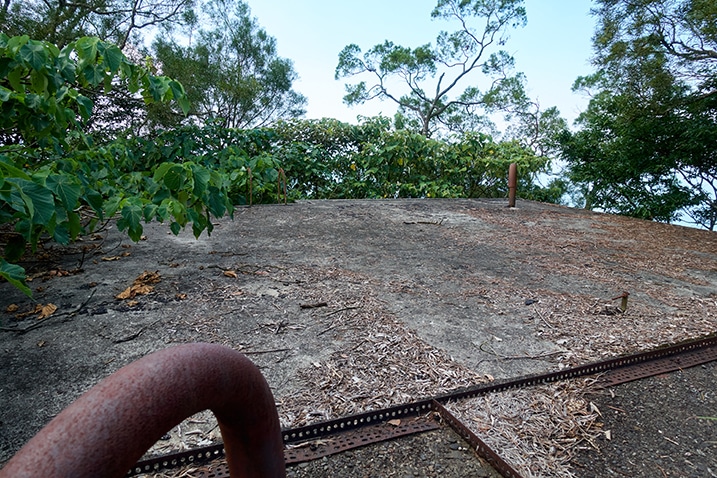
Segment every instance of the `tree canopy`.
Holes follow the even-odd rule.
[[[281,118],[297,117],[303,115],[306,98],[292,89],[292,83],[298,78],[290,60],[279,57],[276,50],[276,42],[251,16],[249,8],[242,0],[212,0],[204,4],[203,15],[205,25],[212,25],[209,29],[201,27],[192,32],[192,37],[187,46],[181,46],[182,38],[172,39],[158,38],[152,46],[163,73],[179,80],[185,87],[192,106],[190,114],[201,122],[211,120],[218,121],[226,127],[241,128],[263,126]]]
[[[451,21],[458,25],[458,30],[451,32],[441,31],[434,45],[430,43],[413,48],[398,45],[388,40],[363,52],[357,44],[348,45],[341,51],[335,75],[337,79],[359,76],[370,78],[346,86],[345,104],[354,105],[377,99],[390,100],[398,105],[403,124],[411,125],[424,136],[429,136],[441,128],[453,131],[480,130],[487,122],[484,111],[524,96],[522,75],[509,76],[514,60],[506,51],[498,49],[506,42],[509,29],[525,25],[527,19],[522,0],[439,0],[431,15],[435,19]],[[470,84],[478,73],[489,79],[489,85],[484,91]],[[401,86],[397,87],[393,79],[398,79]]]
[[[61,47],[81,37],[94,36],[123,48],[127,46],[132,36],[150,27],[159,27],[168,28],[172,25],[183,24],[190,15],[195,0],[89,0],[83,1],[61,0],[54,2],[38,0],[3,0],[0,10],[0,24],[4,33],[10,36],[26,35],[37,40],[44,40]]]
[[[582,185],[588,206],[649,219],[670,221],[681,218],[712,230],[717,224],[717,35],[717,9],[711,0],[599,0],[594,13],[599,22],[594,39],[596,74],[576,80],[575,88],[587,90],[592,96],[589,107],[578,119],[581,131],[563,136],[563,154],[569,165],[571,179]]]
[[[9,35],[24,35],[62,47],[81,37],[92,36],[118,47],[136,63],[144,63],[149,70],[174,78],[183,84],[192,106],[189,119],[178,109],[167,104],[147,105],[124,89],[85,91],[84,95],[100,105],[87,126],[98,140],[107,141],[119,134],[146,134],[157,128],[172,127],[187,121],[219,121],[227,127],[249,127],[265,125],[280,118],[303,116],[306,99],[291,87],[298,77],[291,61],[277,55],[275,39],[260,27],[244,0],[90,0],[86,2],[29,0],[25,1],[4,0],[0,6],[0,22],[3,32]],[[153,45],[144,44],[154,37]]]

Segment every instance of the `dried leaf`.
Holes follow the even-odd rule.
[[[161,276],[156,272],[151,272],[145,271],[136,278],[132,286],[129,287],[119,294],[114,297],[118,300],[133,298],[137,295],[146,295],[154,291],[154,287],[150,284],[155,284],[161,281]]]
[[[132,297],[132,287],[129,287],[119,294],[115,296],[116,299],[121,300],[127,299],[131,297]]]
[[[16,304],[11,304],[6,307],[6,312],[8,313],[12,313],[16,312],[19,308],[20,307]]]
[[[157,271],[153,272],[145,271],[135,280],[135,285],[140,283],[145,284],[155,284],[161,282],[161,276]]]
[[[146,295],[150,293],[154,290],[154,286],[144,284],[140,284],[132,287],[132,292],[133,290],[134,295]]]
[[[38,319],[44,319],[48,317],[53,314],[57,310],[57,306],[53,304],[49,303],[47,305],[43,306],[38,306],[40,307]]]
[[[175,299],[178,300],[183,300],[187,299],[187,294],[185,293],[179,293],[175,294]]]
[[[401,422],[401,420],[399,419],[392,419],[394,420],[389,420],[387,423],[391,425],[396,427],[400,426]]]
[[[236,272],[232,270],[227,270],[223,272],[223,274],[224,276],[232,278],[238,278],[238,276]]]
[[[105,256],[107,257],[102,257],[101,261],[107,261],[105,262],[113,261],[117,261],[121,259],[121,256]]]

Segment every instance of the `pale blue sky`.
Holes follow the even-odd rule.
[[[436,4],[434,0],[247,0],[253,15],[272,37],[276,38],[279,55],[291,59],[300,78],[293,86],[308,98],[307,118],[333,117],[346,122],[355,122],[357,115],[371,116],[382,113],[391,117],[396,110],[394,103],[375,100],[366,104],[349,108],[342,103],[345,81],[333,79],[339,52],[348,44],[356,42],[364,51],[386,39],[407,47],[413,47],[434,41],[439,30],[456,30],[455,24],[431,19],[430,13]],[[572,93],[571,86],[578,76],[591,73],[590,59],[594,20],[589,14],[591,0],[525,0],[528,22],[526,27],[511,31],[509,40],[504,48],[516,59],[516,70],[526,73],[530,97],[539,100],[542,107],[557,106],[570,124],[588,102],[583,95]],[[475,78],[476,83],[480,81],[479,74]]]

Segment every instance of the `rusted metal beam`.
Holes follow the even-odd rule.
[[[522,478],[522,476],[507,462],[493,450],[471,430],[466,426],[445,407],[440,403],[434,400],[433,405],[435,409],[446,423],[460,436],[469,443],[475,452],[486,461],[505,478]]]
[[[216,415],[223,438],[227,461],[232,477],[285,477],[284,453],[279,420],[271,390],[257,367],[243,355],[229,348],[214,344],[189,344],[174,347],[151,354],[123,368],[100,382],[62,412],[25,445],[0,471],[0,478],[37,477],[50,478],[71,477],[123,477],[144,453],[165,433],[184,419],[202,410],[209,409]]]

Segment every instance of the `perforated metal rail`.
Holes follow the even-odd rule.
[[[534,375],[473,386],[432,398],[283,431],[284,444],[288,446],[285,455],[287,464],[301,462],[364,445],[437,428],[435,422],[426,419],[406,421],[406,419],[425,416],[431,412],[437,412],[497,470],[508,478],[521,478],[518,474],[494,452],[443,407],[446,402],[472,398],[498,392],[598,374],[603,374],[596,384],[605,387],[681,369],[717,360],[717,333],[702,338],[660,347],[647,351],[574,367],[555,372]],[[218,444],[185,452],[176,453],[140,462],[127,474],[131,476],[194,464],[198,465],[221,458],[224,454],[222,445]],[[215,466],[202,476],[208,478],[229,477],[228,471],[223,466]],[[387,425],[388,420],[402,419],[403,427]]]

